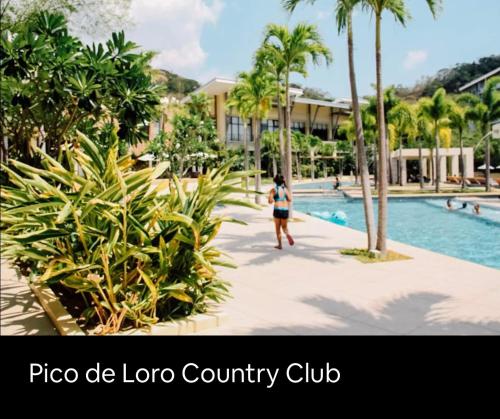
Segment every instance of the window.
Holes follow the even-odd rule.
[[[277,120],[262,120],[261,125],[261,132],[267,131],[274,132],[279,130],[279,121]]]
[[[319,123],[315,123],[312,127],[311,134],[320,138],[324,141],[328,141],[328,124]]]
[[[243,136],[244,130],[243,121],[240,117],[228,116],[227,119],[227,131],[226,135],[227,141],[234,142],[241,142],[244,140]],[[253,141],[252,134],[251,120],[249,119],[247,122],[247,138],[249,141]]]
[[[298,131],[304,134],[305,134],[306,131],[305,126],[305,122],[293,121],[292,124],[292,130],[294,131]]]

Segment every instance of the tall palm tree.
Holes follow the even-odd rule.
[[[428,146],[432,148],[432,126],[431,124],[421,111],[421,107],[418,103],[416,106],[416,113],[417,137],[419,153],[419,174],[420,188],[423,190],[425,187],[425,183],[423,169],[423,146]],[[431,165],[432,163],[432,149],[431,150]]]
[[[458,135],[460,151],[460,170],[462,190],[465,190],[466,186],[465,179],[465,164],[464,155],[463,148],[464,150],[463,137],[464,132],[467,128],[468,124],[466,117],[466,112],[464,108],[460,106],[457,101],[457,103],[452,103],[451,109],[449,114],[450,124],[450,128],[456,131]]]
[[[240,73],[238,77],[239,81],[230,93],[226,103],[226,107],[228,110],[235,109],[242,121],[243,127],[243,136],[244,158],[244,168],[245,172],[249,172],[249,156],[248,133],[248,121],[251,114],[251,111],[247,97],[248,85],[242,81],[248,78],[248,73]],[[249,186],[249,180],[248,176],[245,176],[244,181],[245,188],[248,192]]]
[[[255,202],[260,205],[261,199],[260,193],[262,184],[261,179],[261,133],[260,120],[267,118],[272,105],[272,101],[275,96],[275,86],[271,77],[258,69],[253,69],[250,73],[240,73],[238,80],[240,100],[246,104],[245,107],[253,118],[252,128],[254,143],[254,148],[255,168],[256,172],[255,179],[255,189],[257,193],[255,197]]]
[[[371,250],[375,248],[375,228],[373,204],[370,182],[370,178],[365,146],[365,137],[363,128],[363,124],[358,95],[356,75],[354,59],[354,41],[352,17],[354,8],[362,2],[359,0],[336,0],[336,15],[337,29],[339,34],[345,31],[347,35],[347,41],[349,61],[349,72],[354,122],[356,134],[357,158],[357,162],[360,170],[363,196],[363,200],[368,239],[368,249]],[[301,1],[306,1],[311,4],[315,4],[315,0],[284,0],[283,3],[287,10],[293,11]]]
[[[272,24],[267,27],[264,43],[266,45],[274,45],[275,50],[281,59],[285,64],[285,74],[284,72],[286,110],[285,115],[286,135],[285,152],[286,181],[290,188],[292,184],[292,138],[291,115],[290,80],[290,76],[293,71],[307,77],[307,63],[310,58],[314,64],[318,64],[323,57],[328,65],[332,60],[332,55],[330,51],[323,43],[316,26],[305,24],[298,24],[294,29],[290,31],[287,26]]]
[[[416,137],[417,132],[417,122],[412,106],[405,102],[402,102],[389,111],[388,118],[391,133],[393,137],[391,140],[394,144],[398,144],[399,148],[399,166],[398,177],[400,186],[404,186],[403,171],[403,141],[405,137],[410,140]]]
[[[433,124],[433,131],[436,149],[435,167],[436,193],[440,193],[441,177],[441,160],[440,155],[441,141],[440,128],[449,124],[449,119],[448,119],[451,108],[451,104],[446,95],[446,90],[443,88],[439,88],[435,93],[432,98],[423,99],[420,103],[420,107],[423,115]]]
[[[500,91],[497,89],[500,84],[500,77],[498,76],[489,80],[486,84],[483,92],[480,97],[469,94],[462,95],[460,99],[462,103],[468,103],[469,107],[466,111],[466,118],[474,122],[485,140],[486,191],[491,192],[491,170],[490,172],[491,160],[490,135],[492,123],[500,118]]]
[[[383,98],[382,65],[382,51],[381,36],[382,16],[385,12],[389,12],[400,24],[405,25],[410,16],[405,4],[405,0],[363,0],[363,5],[366,10],[370,10],[375,17],[376,79],[377,103],[379,153],[379,179],[378,183],[379,201],[378,226],[377,248],[384,256],[387,251],[387,226],[388,204],[388,181],[387,177],[388,155],[388,149]],[[425,0],[430,9],[434,16],[441,1],[441,0]]]
[[[284,126],[283,101],[283,91],[284,75],[286,66],[279,48],[275,45],[269,44],[264,44],[257,52],[255,56],[255,67],[262,71],[271,74],[274,79],[276,86],[276,93],[278,120],[279,157],[281,173],[283,174],[286,172],[285,161]]]

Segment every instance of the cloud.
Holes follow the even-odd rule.
[[[224,5],[223,0],[133,0],[130,13],[134,23],[134,27],[129,33],[129,37],[146,49],[155,51],[159,54],[153,59],[153,66],[181,73],[183,75],[194,75],[202,67],[206,60],[207,54],[204,50],[201,42],[203,30],[206,25],[216,24]]]
[[[405,59],[403,64],[405,69],[409,70],[413,70],[414,69],[418,66],[426,62],[428,58],[428,52],[424,50],[416,50],[412,51],[408,51],[408,52]]]
[[[328,11],[319,11],[317,14],[317,20],[324,20],[328,18],[332,15],[332,12]]]

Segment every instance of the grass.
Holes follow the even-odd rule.
[[[386,256],[382,258],[371,252],[365,249],[343,249],[340,253],[345,256],[353,256],[359,261],[365,264],[392,262],[398,261],[411,260],[412,258],[398,253],[393,251],[388,251]]]

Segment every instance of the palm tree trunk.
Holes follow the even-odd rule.
[[[249,159],[248,138],[247,131],[248,129],[247,120],[248,119],[244,118],[243,128],[244,128],[243,136],[244,150],[244,169],[247,173],[249,170]],[[249,189],[249,177],[245,175],[244,181],[244,185],[246,190],[248,191]],[[249,195],[248,192],[247,192],[246,196],[248,199]]]
[[[255,203],[259,205],[261,204],[261,198],[260,194],[261,190],[261,154],[260,139],[259,120],[258,115],[254,115],[254,120],[252,124],[253,130],[254,143],[255,151],[254,149],[255,164],[255,168],[257,172],[255,176],[255,191],[257,192],[255,196]]]
[[[314,181],[315,179],[315,155],[314,150],[311,150],[310,156],[311,164],[311,180]]]
[[[277,176],[278,172],[277,161],[275,156],[273,156],[272,159],[272,166],[273,178]]]
[[[461,186],[462,190],[466,190],[465,175],[465,164],[463,148],[463,134],[462,130],[459,131],[460,151],[460,160]]]
[[[404,186],[403,177],[403,160],[402,155],[403,149],[402,142],[402,138],[400,138],[399,153],[399,168],[398,172],[399,184],[401,187]]]
[[[486,139],[485,159],[486,169],[486,176],[485,174],[486,180],[486,192],[490,192],[491,190],[491,184],[490,186],[491,178],[491,174],[490,167],[491,163],[490,142],[490,135],[488,135]]]
[[[278,79],[277,86],[277,90],[278,94],[277,101],[278,123],[279,131],[279,144],[280,164],[281,172],[284,177],[286,172],[285,157],[285,152],[284,137],[283,130],[284,132],[283,121],[283,109],[281,103],[281,85]]]
[[[373,162],[374,180],[374,184],[375,188],[378,188],[378,160],[377,156],[378,152],[377,147],[375,143],[374,142],[372,146],[373,158]]]
[[[438,127],[437,120],[435,123],[435,130],[436,152],[436,193],[440,193],[441,174],[440,147],[440,141]]]
[[[298,180],[302,180],[301,164],[300,153],[296,153],[296,158],[297,176]]]
[[[387,250],[388,195],[388,147],[386,135],[385,116],[382,77],[382,62],[381,39],[381,14],[376,15],[376,65],[377,99],[378,136],[379,148],[379,169],[378,192],[379,198],[378,221],[377,250],[381,252],[382,256],[386,256]]]
[[[286,182],[290,196],[292,196],[292,186],[293,181],[292,172],[292,141],[291,118],[291,108],[289,90],[289,71],[287,71],[286,78],[285,86],[286,102],[286,122],[285,120],[287,135],[285,149],[285,163],[286,171],[285,169]],[[289,208],[289,215],[291,219],[293,216],[293,210],[291,202]]]
[[[375,250],[375,225],[372,194],[371,191],[370,178],[367,159],[366,157],[365,142],[358,96],[354,59],[354,46],[352,24],[352,13],[349,13],[348,20],[348,44],[349,66],[349,72],[354,120],[356,132],[356,141],[359,161],[365,218],[365,222],[367,230],[368,250]]]
[[[422,143],[420,139],[419,142],[419,175],[420,189],[423,190],[425,186],[423,172],[423,162]]]

